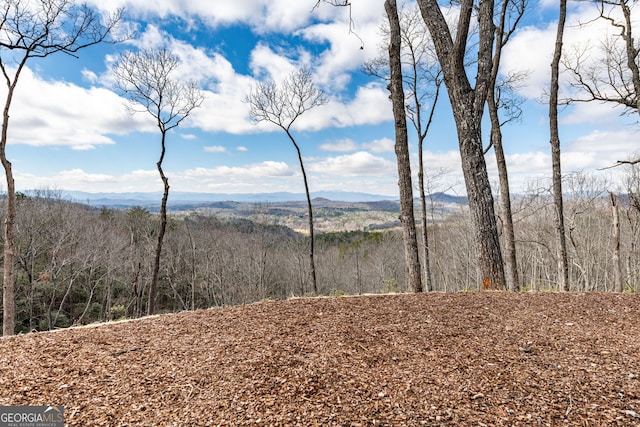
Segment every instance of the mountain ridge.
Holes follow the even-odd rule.
[[[306,202],[306,195],[302,193],[283,192],[261,193],[205,193],[176,191],[169,194],[168,207],[173,210],[178,206],[184,209],[190,206],[197,207],[205,207],[209,204],[223,202],[252,203],[258,204]],[[96,207],[105,207],[126,208],[137,206],[150,208],[159,207],[162,196],[162,192],[102,192],[62,191],[63,197],[81,203]],[[398,203],[398,197],[384,195],[359,192],[329,191],[311,192],[312,199],[319,204],[325,204],[333,202],[358,203],[385,202]],[[449,195],[445,193],[435,193],[427,197],[441,203],[467,204],[466,197]]]

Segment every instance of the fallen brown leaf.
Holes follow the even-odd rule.
[[[477,293],[399,295],[298,299],[181,313],[110,324],[0,339],[0,405],[64,405],[67,426],[218,426],[262,425],[267,426],[425,426],[436,425],[463,426],[631,426],[640,424],[640,298],[629,294],[522,293],[481,292]]]

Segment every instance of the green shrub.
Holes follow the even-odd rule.
[[[124,305],[120,304],[116,304],[111,307],[109,314],[109,319],[112,320],[120,320],[126,318],[126,308]]]

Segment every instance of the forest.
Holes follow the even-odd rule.
[[[18,196],[16,232],[16,294],[17,332],[47,330],[75,325],[138,317],[146,313],[152,262],[159,219],[158,215],[140,207],[125,209],[96,208],[62,198],[60,191],[42,191]],[[308,235],[274,223],[265,216],[263,221],[193,212],[170,215],[161,263],[158,292],[158,312],[163,313],[314,295],[309,278]],[[640,284],[640,183],[635,166],[629,166],[628,192],[616,194],[621,241],[616,240],[613,211],[609,189],[613,184],[582,174],[567,177],[566,213],[571,292],[615,291],[614,254],[619,244],[623,270],[625,292],[638,292]],[[397,227],[379,231],[344,231],[322,232],[316,236],[319,295],[335,296],[408,291],[401,230]],[[520,291],[559,291],[555,269],[557,262],[555,250],[550,245],[554,231],[552,198],[547,190],[514,197],[514,219],[516,230]],[[430,250],[435,292],[479,291],[468,206],[461,206],[429,224]],[[255,205],[257,219],[264,206]]]
[[[599,46],[601,61],[590,61],[580,52],[562,50],[567,1],[560,0],[548,93],[541,95],[549,109],[550,183],[523,193],[511,193],[508,168],[502,145],[502,126],[520,118],[517,89],[525,74],[500,75],[501,53],[532,6],[525,0],[439,2],[435,0],[419,0],[412,6],[399,5],[393,0],[383,2],[387,22],[380,30],[387,42],[379,57],[362,65],[362,72],[385,83],[393,113],[399,196],[399,227],[392,229],[324,232],[316,229],[303,148],[294,129],[301,116],[330,102],[326,93],[314,81],[314,69],[306,63],[280,81],[266,80],[251,87],[243,99],[253,123],[273,126],[291,143],[296,152],[307,198],[305,232],[266,222],[230,219],[195,212],[176,215],[167,211],[171,181],[164,168],[167,139],[205,100],[205,92],[196,80],[183,81],[174,77],[181,59],[167,48],[127,50],[115,55],[110,65],[114,91],[126,100],[129,113],[150,115],[157,127],[160,150],[157,171],[164,190],[158,214],[139,207],[127,209],[92,208],[61,197],[56,191],[38,190],[26,193],[17,192],[8,150],[11,104],[23,69],[34,60],[60,54],[75,56],[80,50],[99,44],[126,42],[135,36],[120,27],[126,10],[120,9],[107,16],[69,0],[11,0],[4,2],[0,24],[0,65],[6,85],[0,154],[6,180],[6,194],[3,200],[3,335],[145,315],[308,295],[335,295],[395,292],[502,290],[519,291],[637,291],[640,194],[637,159],[623,160],[609,167],[626,168],[625,182],[609,182],[588,173],[562,173],[558,109],[578,103],[598,102],[620,105],[628,115],[637,115],[640,104],[639,49],[633,35],[632,1],[593,0],[600,19],[613,27],[611,42]],[[423,163],[423,143],[427,143],[435,105],[446,93],[454,119],[468,205],[437,220],[428,213],[438,211],[425,192],[425,178],[431,171]],[[312,14],[329,7],[351,9],[349,1],[320,0],[310,3]],[[495,154],[499,182],[491,183],[485,156]],[[418,140],[417,171],[409,150],[409,133]],[[349,34],[357,38],[357,16],[350,16]],[[560,71],[568,89],[560,91]]]

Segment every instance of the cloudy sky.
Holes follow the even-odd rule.
[[[394,129],[386,84],[362,73],[363,63],[379,55],[381,44],[379,29],[385,18],[382,0],[353,0],[352,10],[324,5],[314,9],[315,0],[88,0],[88,4],[103,12],[124,7],[127,27],[137,29],[135,38],[125,43],[94,46],[79,52],[79,59],[64,54],[31,61],[21,75],[11,112],[7,155],[13,163],[17,189],[49,189],[100,192],[161,191],[162,185],[155,166],[160,153],[160,135],[149,114],[130,114],[111,82],[110,65],[118,52],[143,48],[168,48],[181,59],[179,77],[199,80],[205,96],[203,105],[170,134],[164,166],[173,191],[244,193],[285,191],[304,192],[296,150],[279,127],[252,123],[244,98],[252,87],[266,79],[278,79],[305,65],[313,70],[315,84],[324,90],[330,102],[306,114],[291,129],[302,150],[312,191],[335,190],[397,195],[397,170],[393,147]],[[522,121],[505,126],[505,147],[514,192],[546,184],[550,171],[548,108],[542,99],[549,80],[549,70],[556,28],[557,0],[532,1],[526,19],[504,55],[503,72],[526,71],[530,77],[518,90],[525,99]],[[620,115],[621,110],[597,104],[581,104],[562,110],[561,125],[564,171],[604,174],[616,181],[618,170],[597,171],[637,152],[638,127],[633,117]],[[455,129],[448,103],[443,95],[424,152],[433,190],[464,194]],[[577,22],[589,22],[595,14],[588,4],[571,4],[566,46],[597,46],[608,28],[598,21],[580,29]],[[495,181],[495,158],[489,153],[486,160]],[[416,138],[411,134],[411,153],[417,165]],[[0,86],[3,102],[6,88]]]

